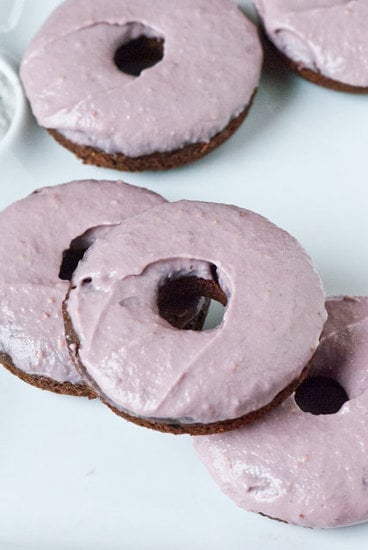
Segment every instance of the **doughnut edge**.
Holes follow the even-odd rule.
[[[301,63],[293,60],[280,51],[270,38],[268,36],[264,28],[262,26],[262,33],[263,39],[273,52],[277,54],[279,58],[287,68],[305,80],[321,87],[335,91],[360,95],[368,94],[368,87],[355,86],[338,81],[325,76],[322,73],[311,70],[302,66]]]
[[[66,395],[78,397],[86,397],[89,399],[95,399],[96,395],[89,386],[80,384],[73,384],[70,382],[58,382],[52,379],[42,375],[33,375],[25,372],[15,366],[10,356],[6,353],[0,352],[0,363],[11,373],[23,381],[35,387],[61,395]]]
[[[246,414],[238,418],[204,424],[197,423],[189,424],[184,424],[166,423],[159,420],[142,417],[138,417],[119,410],[107,402],[107,400],[100,396],[94,388],[94,383],[81,361],[80,362],[79,353],[80,341],[75,331],[70,317],[67,310],[67,306],[71,287],[68,291],[62,305],[62,312],[64,321],[65,335],[67,346],[72,360],[77,370],[91,390],[100,400],[116,414],[128,421],[140,426],[161,432],[176,435],[190,435],[194,436],[218,434],[233,430],[256,421],[268,412],[282,403],[286,398],[290,396],[307,376],[310,362],[304,367],[299,377],[295,379],[286,387],[278,393],[272,401],[259,409]]]
[[[240,114],[236,117],[232,119],[224,129],[213,137],[208,143],[200,142],[183,146],[181,149],[165,152],[159,152],[138,157],[130,157],[121,153],[111,154],[90,146],[85,146],[79,145],[67,139],[55,129],[47,129],[48,133],[61,145],[73,153],[86,164],[123,171],[134,172],[168,170],[174,168],[180,167],[200,159],[213,151],[233,135],[241,125],[248,113],[252,105],[256,90],[255,90],[249,102]]]

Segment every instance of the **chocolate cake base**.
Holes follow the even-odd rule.
[[[346,92],[356,94],[368,94],[368,87],[355,86],[332,79],[325,76],[321,73],[307,68],[300,63],[293,60],[280,51],[268,37],[263,30],[263,37],[272,50],[277,53],[277,54],[288,68],[306,80],[322,87],[341,92]]]
[[[91,399],[97,398],[95,394],[88,385],[80,384],[73,384],[69,382],[57,382],[45,376],[34,375],[24,372],[15,366],[10,356],[4,353],[0,352],[0,363],[9,371],[25,382],[43,390],[50,391],[59,394],[81,397],[87,397]]]
[[[79,145],[66,138],[56,129],[48,129],[48,131],[57,142],[69,150],[82,160],[84,164],[90,164],[102,167],[131,172],[150,171],[166,170],[184,165],[199,159],[213,151],[231,136],[239,127],[247,115],[253,100],[254,95],[251,100],[244,110],[236,117],[231,120],[224,130],[217,134],[207,143],[198,143],[186,145],[183,148],[167,152],[159,152],[138,157],[130,157],[120,153],[115,154],[111,154],[90,146]]]
[[[357,94],[368,94],[368,87],[364,87],[354,86],[341,82],[331,79],[318,72],[313,71],[300,65],[300,63],[293,61],[285,56],[283,56],[289,68],[306,80],[318,85],[332,90]]]

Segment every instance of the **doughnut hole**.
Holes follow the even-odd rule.
[[[203,329],[204,331],[213,329],[217,327],[222,323],[226,309],[226,307],[220,302],[214,299],[211,299],[209,305],[208,312],[204,324]]]
[[[295,402],[303,412],[308,412],[315,415],[333,414],[338,412],[344,404],[349,398],[345,390],[339,382],[327,376],[318,375],[307,378],[297,389],[295,393]]]
[[[157,305],[160,316],[168,322],[174,327],[180,329],[203,330],[209,330],[221,325],[228,300],[226,295],[217,282],[193,276],[182,276],[184,277],[166,279],[163,284],[159,287],[157,297]],[[193,311],[198,312],[194,319],[194,323],[188,323],[188,319],[193,317]]]
[[[315,414],[333,414],[338,412],[346,401],[352,402],[357,400],[368,391],[368,371],[367,367],[368,347],[365,324],[357,324],[350,327],[346,327],[337,333],[333,333],[322,341],[310,365],[310,375],[299,387],[295,393],[295,401],[301,410]],[[361,364],[364,368],[359,367]]]
[[[70,281],[74,272],[77,267],[79,262],[83,257],[90,245],[85,240],[82,236],[73,240],[70,245],[69,249],[63,251],[62,262],[60,268],[59,275],[59,279],[63,280]]]
[[[132,76],[139,77],[143,71],[153,67],[163,59],[164,53],[164,38],[156,36],[154,30],[139,23],[130,23],[127,27],[124,43],[117,48],[114,55],[114,62],[116,67],[124,73]]]
[[[98,237],[103,235],[104,232],[109,229],[109,226],[98,226],[100,227],[90,228],[81,235],[72,240],[68,249],[64,250],[62,254],[62,259],[58,276],[60,280],[71,281],[73,274],[79,263],[83,258],[86,252]]]

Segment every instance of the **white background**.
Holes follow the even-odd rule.
[[[367,547],[368,526],[322,531],[288,526],[240,510],[220,492],[196,457],[189,436],[176,437],[152,432],[126,423],[97,402],[54,395],[28,386],[0,368],[0,550],[78,550],[213,549],[246,550],[259,549],[362,549]],[[128,174],[84,166],[40,129],[28,114],[19,133],[10,142],[0,145],[0,208],[40,187],[82,178],[121,179],[156,190],[171,200],[184,198],[233,203],[259,212],[296,236],[312,257],[319,270],[328,294],[368,295],[368,98],[321,89],[288,73],[269,53],[258,93],[248,118],[234,137],[210,156],[188,167],[164,173]],[[0,47],[20,59],[32,36],[58,0],[25,0],[25,8],[16,29],[0,37]]]

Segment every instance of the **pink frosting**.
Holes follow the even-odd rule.
[[[266,417],[252,425],[227,434],[195,439],[194,444],[200,457],[217,483],[239,506],[296,524],[314,527],[334,527],[368,521],[368,298],[346,298],[328,299],[326,305],[329,317],[324,330],[321,342],[312,364],[311,375],[323,375],[337,380],[347,392],[349,399],[336,414],[316,415],[304,412],[298,407],[293,395]]]
[[[95,388],[115,407],[134,415],[170,421],[209,423],[238,417],[266,405],[293,380],[298,377],[316,349],[325,320],[324,295],[319,278],[302,248],[292,237],[261,216],[234,206],[197,202],[182,201],[168,205],[161,205],[114,228],[90,248],[74,275],[68,310],[81,343],[79,356]],[[228,304],[222,324],[211,330],[200,332],[176,330],[159,316],[157,304],[157,288],[168,278],[191,275],[212,279],[211,263],[215,266],[220,285],[228,297]]]
[[[147,190],[136,188],[122,182],[113,182],[85,180],[42,189],[6,208],[0,215],[0,255],[1,259],[0,284],[1,315],[0,322],[0,350],[9,355],[17,368],[32,375],[42,375],[59,382],[82,383],[71,362],[65,342],[61,306],[69,285],[68,281],[59,279],[59,272],[62,261],[63,251],[68,249],[72,239],[84,234],[88,228],[99,225],[114,224],[163,202],[163,198]]]
[[[310,69],[334,80],[354,86],[368,87],[368,0],[253,0],[262,18],[267,34],[277,47],[289,58],[299,63],[301,67]]]
[[[74,0],[67,0],[54,12],[34,39],[24,57],[21,69],[21,76],[34,113],[40,125],[49,128],[56,128],[75,143],[92,146],[111,153],[121,152],[132,157],[163,151],[172,151],[190,143],[207,142],[246,107],[258,83],[262,60],[262,52],[256,28],[238,9],[233,0]],[[118,47],[141,34],[164,39],[164,57],[157,65],[142,72],[138,78],[124,73],[117,69],[113,61],[114,54]]]

